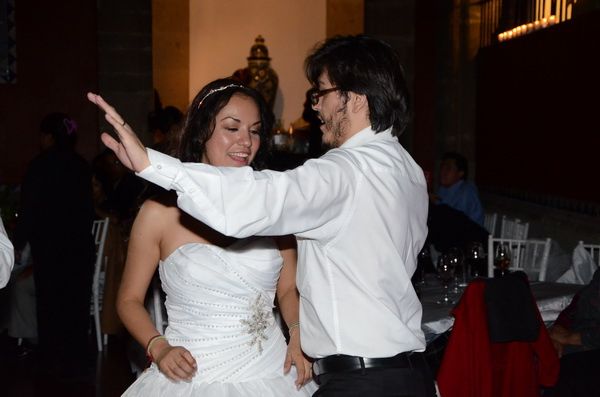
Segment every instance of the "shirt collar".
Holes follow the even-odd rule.
[[[381,132],[377,133],[369,126],[364,129],[358,132],[343,143],[339,148],[350,148],[359,146],[364,144],[370,141],[375,138],[391,137],[391,128]]]
[[[445,187],[444,189],[449,192],[453,192],[457,191],[464,182],[464,179],[460,179],[460,180],[456,182],[452,185],[448,187]]]

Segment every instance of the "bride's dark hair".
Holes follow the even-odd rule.
[[[261,123],[259,133],[261,146],[253,162],[253,168],[263,168],[266,156],[269,152],[270,140],[274,116],[260,93],[253,89],[242,85],[237,81],[229,78],[215,80],[202,88],[195,97],[188,109],[182,129],[173,136],[170,153],[178,158],[183,162],[200,162],[205,151],[206,144],[212,135],[216,124],[215,120],[216,116],[227,104],[234,94],[240,94],[252,99],[257,104]]]

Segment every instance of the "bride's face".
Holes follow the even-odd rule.
[[[260,133],[261,121],[258,107],[252,98],[239,94],[234,94],[228,102],[215,117],[215,128],[210,139],[206,142],[205,151],[202,157],[202,162],[216,166],[232,166],[236,167],[249,165],[253,160],[260,146]]]

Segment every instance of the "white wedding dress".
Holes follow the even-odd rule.
[[[197,363],[197,372],[191,381],[173,382],[163,375],[154,363],[124,392],[123,396],[187,396],[218,397],[257,396],[264,397],[311,396],[317,388],[313,381],[297,391],[294,383],[296,378],[295,367],[284,376],[283,369],[286,352],[285,339],[273,316],[273,302],[282,261],[274,241],[268,238],[253,238],[238,241],[227,248],[198,243],[184,244],[158,265],[162,286],[167,296],[165,304],[169,322],[165,335],[171,345],[183,346],[191,352]]]

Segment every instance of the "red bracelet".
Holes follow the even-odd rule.
[[[154,360],[150,350],[152,345],[156,340],[161,339],[165,339],[166,341],[166,337],[160,334],[156,334],[158,335],[153,336],[148,342],[146,346],[146,355],[149,361],[149,362],[153,362]]]

